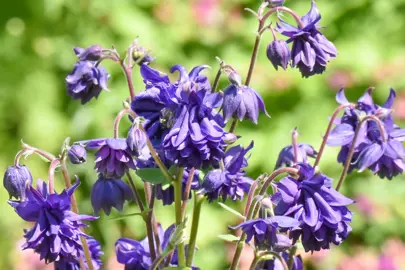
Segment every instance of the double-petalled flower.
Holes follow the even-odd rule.
[[[391,113],[396,94],[392,88],[384,105],[380,106],[374,104],[371,94],[372,88],[369,88],[366,92],[358,101],[355,108],[346,108],[345,112],[342,118],[335,121],[336,126],[332,131],[328,137],[327,143],[331,146],[342,146],[338,158],[338,162],[345,164],[351,145],[354,143],[354,151],[353,157],[350,163],[349,172],[356,168],[361,172],[368,168],[375,174],[377,174],[382,178],[386,178],[391,179],[396,176],[403,173],[405,169],[405,150],[402,143],[405,141],[405,130],[394,124]],[[356,141],[354,142],[355,132],[363,117],[368,115],[373,115],[380,119],[381,126],[384,134],[381,134],[378,124],[372,120],[368,121],[361,126]],[[338,93],[336,98],[338,103],[345,104],[349,103],[342,88]]]
[[[291,230],[290,235],[295,242],[300,236],[305,251],[318,251],[321,249],[329,249],[330,243],[337,245],[341,244],[347,237],[351,230],[351,228],[348,223],[351,222],[352,214],[346,206],[354,202],[332,188],[331,184],[332,180],[323,174],[315,173],[313,168],[307,164],[299,164],[299,168],[301,177],[298,180],[290,176],[283,178],[277,185],[278,192],[272,196],[272,200],[275,205],[274,212],[277,215],[282,215],[294,218],[301,222],[300,226],[301,230]]]
[[[281,20],[278,24],[277,31],[289,38],[287,41],[288,43],[293,42],[291,54],[292,66],[298,67],[303,77],[308,77],[316,74],[320,74],[324,72],[327,64],[331,59],[336,57],[337,53],[336,46],[317,30],[319,29],[318,22],[322,19],[314,0],[312,4],[310,11],[305,15],[301,19],[303,25],[298,27],[298,28]]]

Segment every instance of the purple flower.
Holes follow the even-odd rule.
[[[5,172],[3,179],[3,184],[6,190],[8,191],[10,198],[15,197],[16,199],[20,198],[23,202],[26,197],[26,192],[27,188],[31,185],[33,179],[30,170],[25,165],[19,166],[9,166]]]
[[[107,215],[109,215],[112,207],[116,208],[117,210],[122,211],[124,202],[132,200],[133,196],[132,191],[128,185],[120,179],[106,178],[101,174],[99,174],[99,177],[95,184],[93,185],[90,196],[92,205],[95,213],[98,213],[102,208]]]
[[[291,53],[287,43],[285,40],[275,40],[269,44],[267,48],[267,56],[268,58],[271,62],[276,70],[278,70],[278,66],[282,67],[285,71],[287,68],[288,64],[291,59]]]
[[[74,52],[81,62],[82,61],[97,61],[101,59],[103,51],[103,49],[101,46],[97,45],[94,45],[90,46],[86,49],[78,47],[74,47]]]
[[[405,130],[394,124],[392,117],[390,113],[396,96],[395,91],[391,89],[390,94],[383,106],[375,105],[372,98],[370,88],[366,92],[358,101],[355,108],[347,108],[342,118],[335,121],[336,126],[329,135],[327,143],[331,146],[342,146],[338,156],[338,162],[344,164],[353,141],[356,130],[362,118],[367,115],[374,115],[380,118],[383,125],[386,142],[384,143],[376,122],[370,121],[362,125],[357,139],[355,143],[353,157],[350,163],[349,172],[356,168],[361,172],[368,168],[375,174],[377,174],[382,178],[386,178],[391,179],[396,176],[403,173],[405,169],[405,150],[402,142],[405,141]],[[339,104],[347,104],[349,103],[344,94],[344,90],[342,88],[338,93],[336,98]]]
[[[275,205],[274,212],[277,215],[282,215],[292,217],[301,222],[301,230],[294,230],[289,233],[295,242],[300,236],[305,251],[318,251],[321,249],[329,249],[330,243],[337,245],[341,244],[347,237],[352,228],[348,225],[352,218],[352,214],[346,206],[354,202],[333,189],[331,185],[332,179],[322,174],[315,174],[313,168],[307,164],[300,164],[300,174],[302,179],[297,180],[289,176],[282,179],[277,185],[278,192],[273,195],[272,200]]]
[[[68,152],[68,157],[71,163],[74,164],[81,164],[86,162],[87,155],[85,147],[79,144],[74,144],[76,145],[72,145]]]
[[[284,270],[284,268],[281,262],[276,258],[273,259],[264,261],[262,265],[257,269],[264,270]],[[293,256],[293,262],[291,270],[303,270],[303,263],[302,259],[300,255],[296,256]],[[286,251],[285,252],[284,250],[281,254],[282,257],[288,265],[289,255]]]
[[[231,118],[236,118],[240,120],[247,119],[251,121],[256,124],[258,123],[259,110],[269,116],[265,108],[263,100],[259,94],[253,89],[249,87],[242,85],[238,86],[238,85],[231,84],[224,90],[223,111],[224,118],[226,122]]]
[[[31,186],[27,191],[27,200],[22,202],[16,201],[9,201],[9,203],[15,210],[20,217],[26,221],[35,223],[32,229],[26,231],[24,236],[27,240],[22,249],[33,249],[40,254],[41,259],[45,259],[46,263],[63,260],[64,261],[73,261],[78,262],[83,253],[83,248],[81,243],[80,236],[89,237],[81,231],[80,228],[86,226],[82,221],[87,220],[95,220],[95,217],[84,215],[78,215],[70,211],[71,207],[71,203],[70,198],[76,188],[80,185],[78,180],[75,185],[59,194],[56,193],[50,194],[48,185],[41,180],[37,180],[37,190]]]
[[[243,168],[247,167],[247,158],[245,158],[246,153],[253,147],[253,141],[246,149],[240,146],[236,146],[229,149],[226,153],[224,159],[224,170],[220,169],[215,169],[208,172],[205,176],[204,181],[202,186],[209,201],[217,200],[221,196],[224,201],[229,197],[233,200],[242,200],[244,196],[249,190],[253,180],[245,176],[245,172]]]
[[[284,147],[280,152],[275,166],[275,170],[276,169],[283,167],[290,167],[294,165],[294,150],[292,145],[291,145]],[[298,144],[297,145],[297,163],[308,163],[307,157],[310,157],[315,158],[317,154],[317,153],[311,145],[304,143],[300,143]]]
[[[143,151],[145,151],[149,152],[149,149],[147,147],[147,136],[145,132],[140,129],[140,120],[135,118],[134,123],[131,127],[128,132],[128,135],[126,140],[127,144],[133,155],[137,157],[141,155]]]
[[[308,77],[316,74],[320,74],[324,72],[327,64],[331,59],[336,57],[337,53],[336,47],[323,35],[317,30],[319,29],[318,22],[322,19],[314,0],[312,4],[310,11],[305,15],[301,19],[303,23],[303,27],[298,28],[287,23],[281,20],[280,24],[278,24],[277,31],[288,37],[287,43],[293,42],[291,55],[292,57],[292,65],[298,67],[303,77]]]
[[[75,64],[73,71],[66,77],[67,90],[67,94],[75,100],[80,99],[82,104],[84,104],[91,100],[94,97],[98,97],[102,90],[107,90],[107,82],[109,78],[109,75],[103,67],[96,65],[96,62],[92,61],[80,61]]]
[[[299,222],[293,218],[288,217],[284,216],[275,216],[264,219],[258,218],[258,219],[246,221],[234,227],[229,227],[232,229],[236,229],[241,228],[244,233],[246,233],[246,243],[250,242],[254,237],[255,245],[259,247],[264,247],[267,249],[274,249],[280,246],[284,246],[285,239],[284,235],[278,234],[278,228],[293,228],[299,226]],[[282,244],[278,246],[278,242],[282,242]]]
[[[95,160],[96,163],[95,168],[97,172],[104,174],[106,178],[120,178],[130,169],[136,170],[134,158],[133,160],[130,149],[125,139],[119,138],[109,138],[105,139],[102,139],[90,141],[85,147],[89,149],[100,148],[95,155],[96,159]]]

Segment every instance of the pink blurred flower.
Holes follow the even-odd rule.
[[[219,9],[219,1],[217,0],[195,0],[192,4],[192,11],[197,23],[202,26],[210,26],[215,24],[218,20],[220,14]]]

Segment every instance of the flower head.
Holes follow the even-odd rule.
[[[81,164],[86,162],[87,155],[85,147],[79,144],[74,144],[76,145],[72,145],[68,152],[68,157],[71,163],[74,164]]]
[[[284,270],[284,268],[282,264],[279,259],[275,258],[273,259],[264,261],[264,263],[260,270]],[[293,256],[293,259],[292,270],[303,270],[303,263],[302,259],[300,255],[296,256]],[[279,255],[288,263],[289,258],[289,254],[285,251],[284,251]]]
[[[372,88],[369,88],[366,92],[358,101],[355,108],[347,108],[342,118],[335,121],[336,126],[332,131],[328,137],[327,143],[331,146],[342,146],[338,158],[338,162],[344,164],[348,155],[350,147],[354,143],[354,152],[353,157],[350,163],[349,172],[356,168],[361,172],[368,168],[375,174],[377,174],[382,178],[386,178],[391,179],[396,176],[403,173],[405,169],[405,150],[402,142],[405,141],[405,129],[402,129],[395,124],[390,113],[396,96],[395,91],[391,89],[389,96],[383,106],[379,106],[374,104],[371,94]],[[381,134],[378,123],[374,121],[368,121],[361,126],[357,139],[353,142],[356,130],[362,118],[367,115],[373,115],[380,119],[380,123],[384,134]],[[337,95],[337,101],[341,104],[349,104],[342,88]]]
[[[87,220],[95,220],[95,217],[84,215],[78,215],[70,211],[71,207],[70,197],[81,182],[77,181],[75,185],[59,194],[55,193],[51,194],[48,191],[50,187],[41,180],[37,180],[37,189],[30,187],[27,191],[27,200],[21,202],[17,201],[9,201],[10,204],[21,218],[29,222],[34,222],[33,228],[26,231],[24,236],[27,240],[22,249],[33,249],[48,263],[61,260],[77,262],[83,253],[83,248],[81,243],[80,236],[89,237],[82,232],[80,228],[86,226],[82,221]]]
[[[247,167],[247,159],[245,156],[249,150],[253,147],[253,142],[246,148],[239,146],[231,147],[225,154],[224,161],[224,170],[220,169],[215,169],[209,172],[205,176],[204,181],[202,186],[209,201],[216,200],[220,195],[224,201],[229,197],[233,200],[242,200],[244,196],[249,190],[253,180],[245,176],[245,172],[243,168]]]
[[[124,182],[120,179],[106,178],[101,174],[99,174],[99,177],[95,184],[93,185],[90,196],[92,205],[95,213],[98,213],[102,208],[107,215],[109,215],[112,207],[116,208],[117,210],[122,211],[124,202],[129,201],[133,199],[133,195],[131,190],[129,186]]]
[[[277,169],[284,166],[289,167],[293,166],[295,162],[294,155],[294,150],[292,145],[290,145],[285,147],[280,151],[275,167],[275,169]],[[308,163],[307,157],[310,157],[315,158],[317,154],[317,153],[314,148],[310,145],[305,143],[301,143],[297,144],[297,163]]]
[[[96,62],[92,61],[80,61],[75,64],[73,71],[66,77],[67,90],[67,94],[75,100],[80,99],[82,104],[84,104],[91,100],[94,97],[98,97],[102,90],[107,90],[107,82],[109,78],[109,75],[103,67],[96,65]]]
[[[102,52],[103,48],[101,46],[97,45],[92,45],[85,49],[84,48],[76,47],[73,49],[76,55],[79,59],[81,61],[96,61],[100,60],[102,56]]]
[[[25,200],[26,196],[26,192],[27,188],[31,185],[33,179],[30,170],[25,165],[19,166],[9,166],[5,172],[3,179],[3,184],[6,190],[8,191],[10,198],[14,197],[17,199]]]
[[[278,24],[277,30],[282,34],[290,38],[287,41],[288,43],[293,42],[291,54],[292,60],[292,65],[298,67],[303,77],[308,77],[316,74],[320,74],[324,72],[327,64],[331,59],[336,57],[337,53],[336,47],[323,35],[317,30],[319,29],[318,22],[322,19],[314,0],[312,4],[310,11],[301,18],[303,25],[298,28],[287,23],[281,20],[280,24]]]
[[[291,53],[287,43],[285,40],[275,40],[269,44],[267,48],[267,56],[268,58],[271,62],[276,70],[278,70],[278,66],[282,67],[285,71],[286,70],[289,62],[290,62],[291,58]]]
[[[259,110],[269,116],[265,108],[263,100],[259,94],[253,89],[247,86],[243,85],[239,85],[231,84],[224,90],[223,111],[225,122],[232,118],[236,118],[241,121],[247,119],[251,121],[256,124],[258,123]]]
[[[352,214],[346,206],[354,202],[332,188],[331,183],[333,180],[322,174],[315,174],[313,168],[307,164],[300,164],[300,174],[302,179],[297,180],[289,176],[282,179],[277,185],[278,192],[273,195],[272,200],[275,205],[274,212],[277,215],[282,215],[292,217],[301,222],[301,230],[294,230],[289,233],[295,241],[301,236],[302,243],[306,251],[318,251],[321,249],[328,249],[331,243],[338,245],[342,243],[347,237],[352,228],[348,225],[352,218]]]

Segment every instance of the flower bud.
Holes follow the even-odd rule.
[[[266,0],[270,7],[279,7],[284,5],[285,0]]]
[[[242,85],[241,81],[241,77],[240,74],[235,71],[231,71],[228,76],[229,81],[234,85],[236,86],[240,86]]]
[[[232,133],[226,133],[223,138],[223,141],[227,144],[229,145],[234,143],[234,142],[240,137]]]
[[[128,135],[126,141],[129,148],[134,156],[138,156],[142,153],[142,149],[144,149],[147,145],[147,138],[145,132],[140,129],[140,124],[138,119],[136,119],[133,126],[129,129]]]
[[[87,155],[85,147],[81,145],[77,144],[75,144],[69,149],[68,154],[69,159],[72,164],[78,164],[85,163],[86,161]]]
[[[285,71],[286,70],[288,63],[291,59],[291,53],[286,41],[284,40],[275,40],[269,44],[267,48],[267,56],[275,68],[277,70],[278,70],[278,66],[282,67]]]
[[[143,64],[148,64],[154,61],[155,59],[155,58],[151,56],[145,48],[141,46],[135,46],[133,51],[133,55],[132,56],[134,61],[140,66]]]
[[[27,167],[23,165],[24,166],[9,166],[6,171],[4,175],[3,182],[4,188],[8,191],[10,198],[14,197],[17,199],[21,198],[22,202],[26,197],[26,192],[27,186],[31,185],[33,179],[31,173]]]
[[[100,60],[102,56],[102,52],[103,48],[101,46],[97,45],[93,45],[85,49],[77,47],[73,47],[75,48],[73,49],[80,61],[96,61]]]

